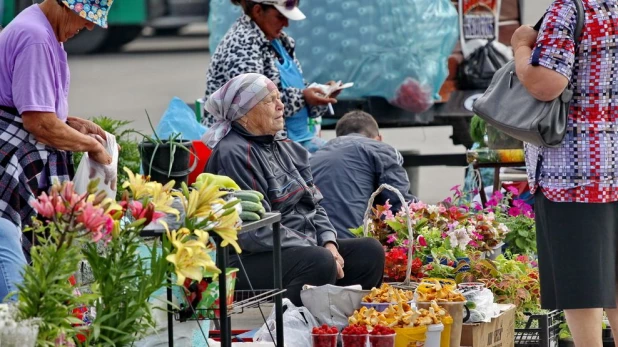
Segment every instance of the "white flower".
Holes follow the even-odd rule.
[[[427,211],[431,214],[439,214],[439,207],[435,205],[430,205],[427,207]]]
[[[509,231],[508,227],[505,224],[501,223],[498,225],[498,229],[503,232],[506,233],[510,232]]]
[[[467,228],[467,232],[470,233],[474,232],[476,231],[476,227],[473,225],[468,225]]]
[[[466,247],[471,240],[470,236],[466,230],[465,228],[458,228],[448,234],[450,241],[451,247],[455,248],[458,247],[462,250],[465,250]]]
[[[490,212],[485,215],[485,219],[490,222],[495,220],[495,216],[494,212]]]

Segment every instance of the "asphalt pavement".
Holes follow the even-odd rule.
[[[188,35],[168,37],[149,37],[141,38],[125,46],[122,52],[81,56],[69,56],[71,83],[69,102],[71,115],[88,118],[102,115],[117,119],[131,120],[133,128],[146,132],[150,131],[146,115],[146,110],[156,125],[173,97],[178,97],[187,102],[191,102],[203,96],[205,88],[206,71],[210,61],[207,32],[205,27],[189,28]],[[464,146],[454,146],[449,137],[452,133],[452,127],[421,127],[414,128],[384,129],[384,140],[400,150],[418,150],[423,154],[465,153]],[[431,203],[439,201],[450,195],[449,190],[452,186],[463,183],[464,168],[442,167],[422,167],[419,173],[419,191],[417,195],[421,200]],[[335,137],[333,131],[324,131],[322,136],[328,139]]]

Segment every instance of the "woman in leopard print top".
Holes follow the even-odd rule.
[[[232,0],[233,4],[241,6],[245,14],[240,17],[228,31],[213,54],[207,76],[206,99],[213,93],[234,77],[246,73],[256,73],[263,74],[275,83],[281,92],[281,98],[285,106],[286,128],[288,138],[300,143],[310,152],[314,152],[326,142],[318,137],[310,124],[308,119],[320,117],[326,112],[328,103],[336,103],[336,93],[326,98],[318,88],[308,88],[302,76],[302,69],[294,53],[295,41],[281,30],[289,25],[289,20],[301,20],[306,17],[298,8],[298,0]],[[210,127],[216,122],[210,115],[206,115],[205,124]]]

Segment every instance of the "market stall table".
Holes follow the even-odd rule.
[[[226,297],[226,278],[224,270],[219,276],[219,286],[221,330],[221,347],[231,347],[232,342],[230,313],[259,303],[274,297],[275,301],[276,335],[276,346],[284,346],[282,296],[285,291],[282,287],[280,223],[281,219],[280,213],[273,212],[265,214],[261,220],[243,225],[237,234],[253,231],[272,224],[274,257],[273,261],[274,281],[273,290],[236,303],[228,308]],[[173,327],[174,313],[171,305],[172,299],[171,276],[168,280],[167,297],[168,303],[167,307],[168,315],[168,345],[173,347]],[[216,261],[218,269],[226,269],[228,264],[228,249],[221,246],[222,239],[215,233],[213,235],[217,249],[217,257]],[[141,237],[158,237],[163,238],[166,230],[158,223],[151,223],[141,233]],[[178,229],[180,222],[172,215],[168,215],[162,219],[168,223],[170,230]],[[185,217],[182,206],[177,200],[172,206],[181,212],[180,220]]]

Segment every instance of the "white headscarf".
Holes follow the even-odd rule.
[[[230,132],[232,122],[241,118],[246,114],[269,94],[276,89],[275,84],[268,78],[260,74],[252,73],[247,73],[233,78],[209,97],[205,105],[205,110],[218,121],[203,135],[202,140],[208,147],[213,148]]]

